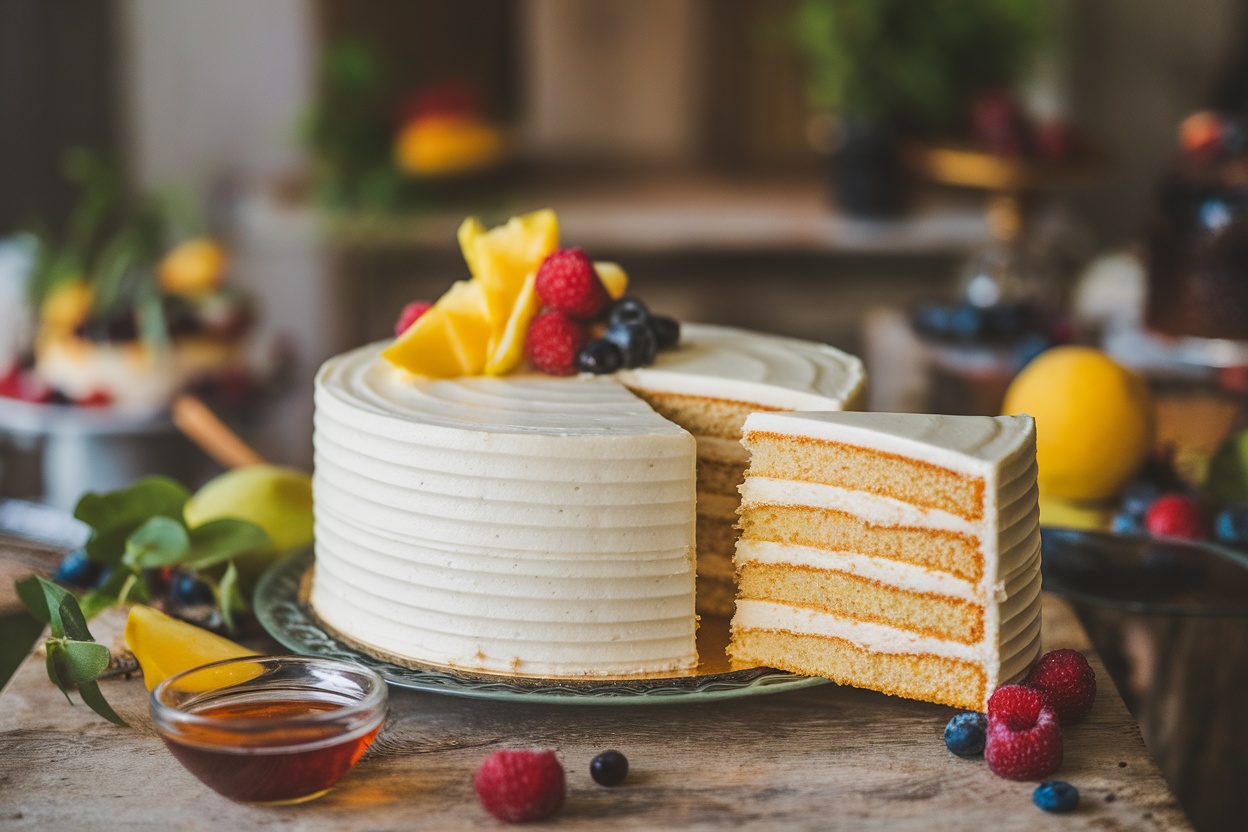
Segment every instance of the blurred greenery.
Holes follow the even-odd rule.
[[[1010,86],[1019,80],[1045,45],[1051,42],[1055,31],[1052,0],[943,0],[934,3],[909,0],[801,0],[792,19],[792,39],[806,63],[808,98],[819,111],[893,125],[913,132],[940,133],[955,127],[975,92]]]

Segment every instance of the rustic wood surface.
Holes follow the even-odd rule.
[[[103,693],[132,727],[114,727],[80,704],[70,706],[48,681],[39,652],[27,659],[0,695],[0,829],[13,830],[112,828],[136,830],[229,829],[353,830],[490,828],[501,826],[480,809],[472,792],[471,776],[485,755],[499,747],[555,747],[568,772],[568,803],[559,817],[531,828],[677,828],[808,829],[1179,830],[1191,828],[1144,746],[1138,730],[1067,603],[1047,596],[1044,609],[1046,649],[1065,645],[1086,651],[1098,673],[1100,695],[1088,720],[1065,731],[1066,760],[1058,776],[1078,786],[1083,800],[1074,816],[1047,816],[1030,801],[1034,784],[999,780],[981,762],[957,759],[944,749],[940,734],[953,709],[833,685],[721,703],[624,707],[531,705],[470,700],[392,689],[389,721],[368,754],[328,795],[304,805],[276,808],[237,805],[208,790],[177,764],[153,731],[141,678],[102,682]],[[621,749],[633,767],[625,784],[612,790],[594,785],[587,772],[590,759],[605,748]],[[116,644],[124,619],[116,609],[91,622],[97,640]]]

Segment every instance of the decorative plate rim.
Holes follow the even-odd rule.
[[[286,648],[301,654],[337,658],[360,663],[378,672],[392,686],[468,698],[568,705],[642,705],[704,702],[783,692],[831,683],[827,679],[800,675],[765,667],[706,674],[661,678],[593,680],[543,679],[457,671],[453,669],[413,668],[396,665],[346,646],[325,631],[299,598],[299,587],[305,573],[313,564],[313,552],[310,547],[280,561],[267,570],[257,585],[254,606],[256,618],[267,632]]]

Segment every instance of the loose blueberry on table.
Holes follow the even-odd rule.
[[[614,749],[602,752],[591,761],[590,768],[591,776],[596,783],[605,786],[614,786],[620,784],[628,774],[629,764],[625,755]]]

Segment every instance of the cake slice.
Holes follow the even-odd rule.
[[[752,455],[742,494],[735,562],[740,580],[729,654],[737,664],[766,665],[896,695],[983,711],[994,688],[1022,676],[1038,656],[1040,640],[1040,544],[1037,501],[1034,421],[1028,416],[981,417],[836,412],[755,413],[746,420],[742,442]]]

